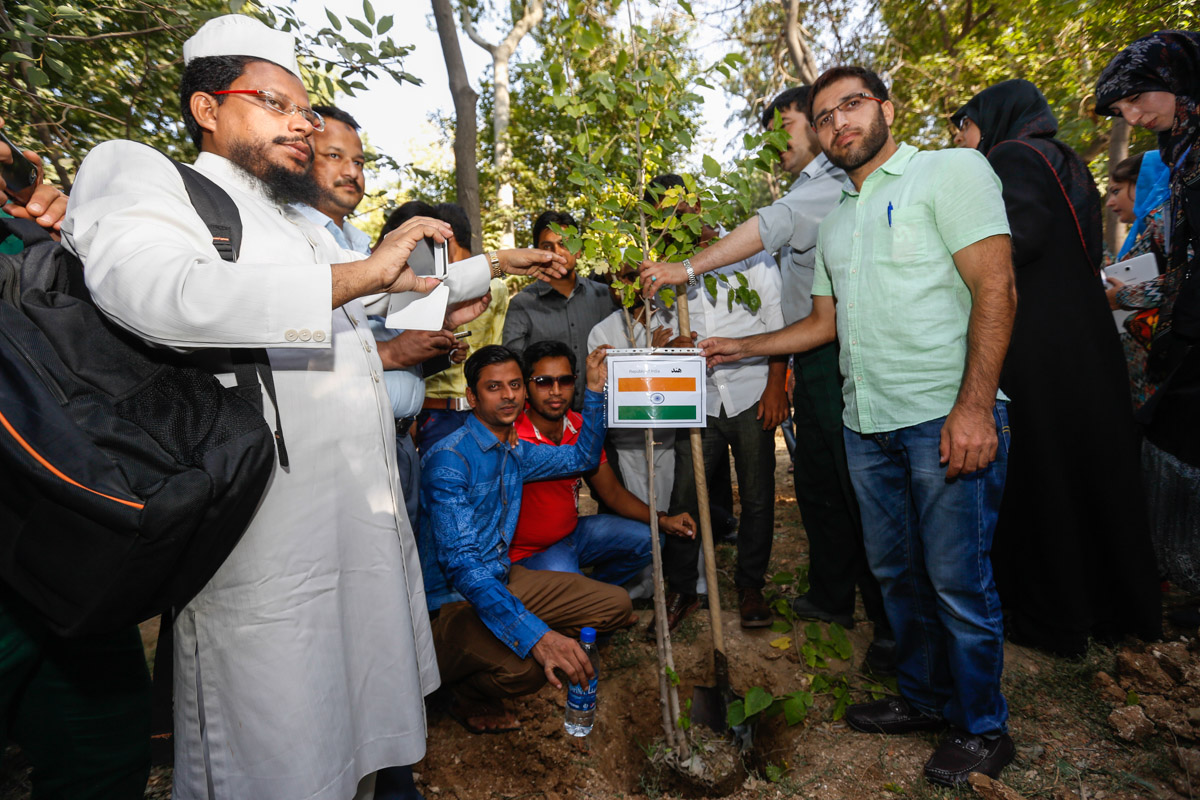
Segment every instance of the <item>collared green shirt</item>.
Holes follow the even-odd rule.
[[[974,150],[921,151],[902,143],[895,155],[866,178],[860,192],[847,179],[840,204],[824,220],[819,230],[813,295],[835,296],[846,426],[860,434],[892,431],[943,417],[952,409],[961,383],[967,351],[967,327],[972,304],[971,294],[955,267],[952,254],[989,236],[1010,233],[999,180],[982,154]]]

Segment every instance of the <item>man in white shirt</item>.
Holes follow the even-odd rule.
[[[742,511],[737,540],[738,556],[735,577],[742,626],[748,628],[770,626],[771,614],[762,594],[774,533],[775,484],[774,432],[787,415],[786,361],[763,358],[710,368],[707,381],[707,426],[703,432],[705,470],[711,475],[724,460],[726,446],[733,452]],[[691,330],[701,338],[717,335],[716,331],[775,331],[785,326],[780,304],[781,278],[775,262],[764,250],[721,268],[715,281],[688,287]],[[664,573],[669,585],[668,622],[676,625],[696,605],[699,541],[668,538],[664,546]],[[669,512],[698,514],[695,483],[681,478],[675,482]],[[738,274],[758,296],[762,306],[753,311],[739,301],[729,305],[730,288],[739,284]],[[689,477],[693,471],[689,438],[680,435],[676,439],[676,475]],[[684,182],[678,176],[666,175],[654,178],[649,185],[657,197]],[[701,252],[725,232],[705,226],[700,237]]]
[[[424,236],[444,241],[451,229],[432,219],[413,220],[385,240],[368,259],[338,247],[332,237],[287,206],[314,200],[311,135],[325,123],[310,107],[296,61],[294,38],[241,15],[213,19],[184,45],[181,96],[185,124],[201,152],[194,167],[226,191],[238,207],[243,233],[238,263],[222,261],[174,166],[153,149],[128,141],[107,142],[93,149],[80,168],[63,226],[64,242],[82,259],[92,299],[113,321],[153,344],[181,349],[267,347],[291,464],[275,470],[244,537],[203,590],[178,613],[175,628],[175,798],[345,799],[354,796],[363,778],[385,767],[412,764],[425,755],[423,699],[439,682],[413,535],[397,493],[394,425],[379,358],[366,319],[368,307],[386,307],[390,292],[433,289],[434,280],[413,276],[406,259]],[[449,291],[451,302],[484,294],[491,272],[482,258]],[[500,265],[523,271],[537,256],[502,256]],[[264,398],[264,413],[274,421],[276,409]]]

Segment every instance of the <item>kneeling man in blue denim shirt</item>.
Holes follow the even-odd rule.
[[[525,407],[525,379],[516,354],[501,346],[486,346],[465,362],[466,396],[473,412],[463,427],[438,442],[422,459],[421,506],[424,511],[419,540],[426,594],[440,674],[453,695],[451,714],[473,733],[515,730],[519,722],[503,700],[537,691],[548,681],[560,689],[559,669],[571,683],[587,683],[594,671],[576,638],[585,625],[603,633],[628,625],[632,614],[629,596],[623,588],[602,583],[578,574],[530,570],[510,564],[509,549],[519,514],[523,482],[588,472],[598,465],[606,428],[603,391],[606,381],[606,346],[588,355],[582,431],[574,445],[544,446],[518,440],[513,424]]]
[[[737,340],[711,339],[699,343],[712,364],[747,356],[803,351],[838,338],[845,405],[843,430],[851,479],[861,508],[868,561],[882,588],[886,613],[896,634],[899,696],[849,707],[845,719],[860,731],[894,734],[952,726],[925,766],[925,777],[936,784],[961,784],[973,770],[995,777],[1015,754],[1007,731],[1008,708],[999,688],[1003,661],[1003,623],[989,556],[1006,473],[1009,435],[1005,401],[997,387],[1016,308],[1009,229],[999,181],[985,159],[963,151],[922,152],[891,137],[894,111],[885,86],[874,73],[859,67],[834,67],[812,84],[808,114],[826,156],[848,174],[840,202],[819,226],[812,315],[779,332]]]

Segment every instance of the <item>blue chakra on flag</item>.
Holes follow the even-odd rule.
[[[657,392],[650,395],[649,399],[650,403],[654,405],[658,405],[664,403],[666,399],[665,395],[661,392]]]

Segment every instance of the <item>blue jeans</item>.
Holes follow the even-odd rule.
[[[945,467],[939,464],[939,438],[945,417],[887,433],[861,435],[844,428],[848,465],[861,510],[868,562],[882,589],[885,609],[896,637],[900,691],[905,699],[924,712],[942,716],[952,724],[976,735],[1005,732],[1009,713],[1000,686],[1003,663],[1003,627],[1000,601],[993,580],[990,552],[1006,474],[1010,435],[1005,402],[998,402],[993,412],[999,438],[996,459],[986,468],[946,482]]]
[[[417,438],[419,449],[422,455],[427,452],[439,441],[462,426],[472,412],[468,411],[436,410],[424,410],[418,416],[417,424],[418,430]]]
[[[650,529],[648,524],[613,515],[597,514],[580,517],[574,531],[542,552],[529,556],[515,563],[530,570],[546,570],[581,574],[581,567],[592,567],[591,577],[595,580],[616,585],[623,585],[636,577],[651,561]]]

